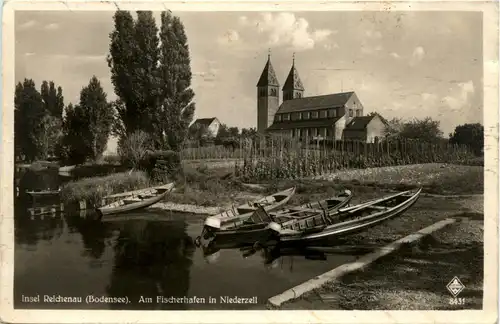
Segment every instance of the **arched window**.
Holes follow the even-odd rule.
[[[271,96],[274,96],[275,97],[277,93],[275,88],[271,88]]]

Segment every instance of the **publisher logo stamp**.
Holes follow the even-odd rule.
[[[453,296],[453,297],[457,297],[463,290],[465,287],[459,279],[459,278],[455,276],[448,284],[447,286],[446,286],[448,290]]]
[[[447,285],[446,287],[448,291],[452,294],[453,298],[450,298],[449,303],[451,305],[465,305],[466,301],[465,302],[465,298],[457,298],[458,295],[464,290],[465,286],[460,280],[459,278],[455,276]]]

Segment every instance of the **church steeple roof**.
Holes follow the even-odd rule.
[[[265,86],[269,86],[270,85],[279,87],[279,83],[277,78],[273,67],[271,63],[270,56],[270,52],[268,55],[268,59],[264,68],[257,84],[257,87]]]
[[[304,91],[304,87],[297,70],[295,67],[295,55],[294,55],[291,69],[285,82],[282,90],[299,90]]]

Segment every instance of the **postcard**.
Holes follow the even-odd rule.
[[[7,323],[388,323],[495,323],[498,315],[498,3],[471,1],[346,2],[244,1],[151,2],[99,1],[65,2],[12,1],[4,3],[2,35],[3,107],[2,119],[0,317]]]

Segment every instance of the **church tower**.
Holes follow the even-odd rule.
[[[303,98],[304,88],[303,84],[295,67],[295,54],[294,54],[291,68],[287,78],[282,89],[283,93],[283,101],[299,98]]]
[[[267,62],[257,84],[257,132],[263,134],[268,127],[273,123],[275,115],[279,107],[279,84],[273,67],[270,60],[270,54],[269,52]]]

